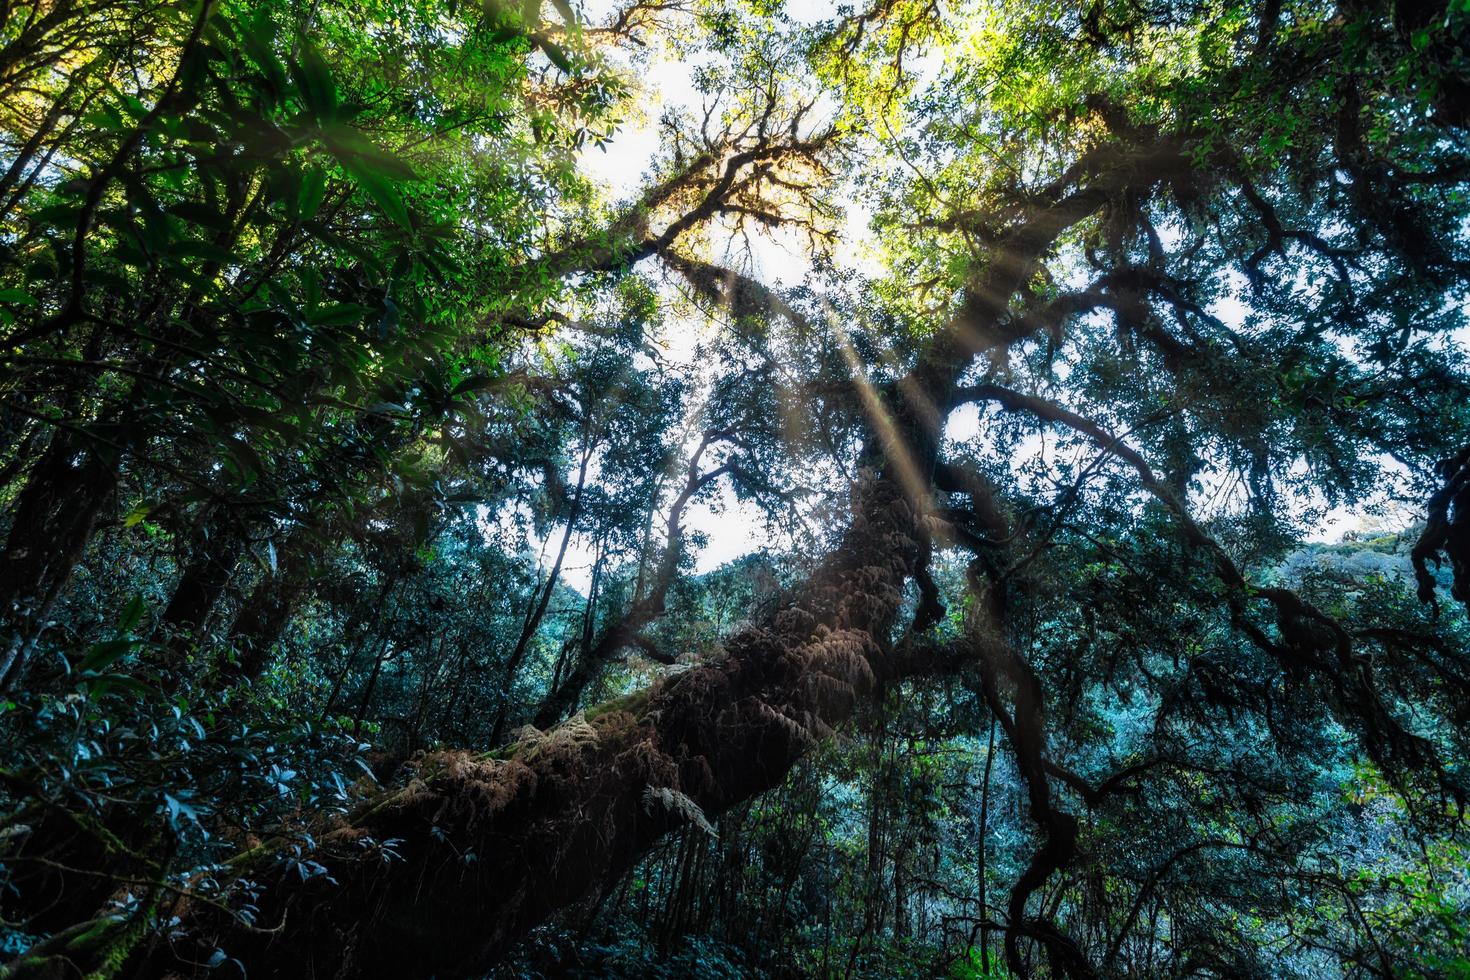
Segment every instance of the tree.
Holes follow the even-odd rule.
[[[207,872],[143,861],[136,902],[52,931],[9,968],[21,977],[73,965],[154,975],[235,960],[252,974],[475,975],[559,912],[597,903],[668,833],[712,827],[774,786],[856,715],[873,724],[866,889],[848,969],[884,928],[896,944],[915,931],[910,907],[947,870],[884,829],[900,799],[934,795],[924,751],[898,752],[893,722],[944,724],[902,702],[946,690],[960,731],[988,728],[972,949],[1018,976],[1262,971],[1270,935],[1297,935],[1303,905],[1342,908],[1292,941],[1360,974],[1448,968],[1410,953],[1409,918],[1341,868],[1342,803],[1313,782],[1328,775],[1399,805],[1401,826],[1452,856],[1465,828],[1467,381],[1460,345],[1466,268],[1465,11],[1386,4],[981,4],[972,9],[886,1],[808,28],[767,5],[697,11],[669,43],[716,56],[695,78],[710,97],[703,119],[669,113],[649,188],[585,235],[586,193],[565,171],[543,212],[452,153],[421,192],[360,129],[337,130],[336,69],[372,95],[379,52],[262,54],[204,5],[178,36],[158,27],[176,71],[110,143],[55,220],[73,234],[55,286],[10,338],[33,371],[11,393],[31,423],[10,426],[15,485],[4,594],[17,622],[7,670],[16,678],[118,486],[153,486],[199,529],[162,622],[196,641],[254,536],[347,540],[359,502],[366,514],[344,558],[379,586],[347,589],[349,653],[327,704],[358,677],[357,736],[395,648],[423,670],[421,707],[449,664],[465,691],[476,610],[452,613],[422,554],[442,542],[448,569],[473,568],[473,544],[449,545],[450,503],[539,502],[538,536],[556,557],[493,574],[530,582],[499,633],[478,734],[508,734],[518,676],[543,700],[507,744],[432,748],[327,813],[289,814]],[[369,225],[319,238],[354,258],[329,280],[301,254],[265,309],[235,303],[219,317],[277,337],[291,305],[321,330],[307,349],[374,355],[352,369],[276,368],[288,389],[262,408],[247,329],[214,352],[232,399],[225,420],[188,380],[190,321],[217,285],[187,261],[166,266],[176,228],[148,185],[208,99],[244,103],[212,68],[237,44],[250,71],[265,116],[300,106],[298,143],[320,140]],[[779,516],[843,515],[810,535],[827,549],[722,639],[720,652],[573,714],[625,647],[676,660],[646,630],[672,606],[686,506],[720,482]],[[622,96],[598,45],[625,43],[685,9],[635,4],[603,30],[492,7],[453,33],[461,52],[503,45],[535,154],[557,124],[585,140]],[[1398,578],[1295,569],[1288,556],[1324,509],[1384,491],[1426,500],[1429,519],[1409,557],[1418,601]],[[661,311],[646,259],[723,331],[706,379],[659,380],[641,335]],[[183,289],[150,312],[173,337],[139,361],[112,313],[87,312],[103,260]],[[771,228],[799,233],[816,258],[805,286],[779,290],[712,254],[711,240]],[[1018,808],[1003,902],[986,898],[991,756],[1002,745]],[[636,559],[603,567],[576,621],[553,625],[563,558],[579,533]],[[866,278],[840,269],[833,210],[843,188],[867,200],[884,271]],[[114,181],[127,201],[113,250],[88,258],[83,247]],[[517,350],[508,333],[479,336],[484,320],[530,331],[561,325],[562,348]],[[368,313],[422,322],[424,335],[368,342],[356,330]],[[75,656],[72,667],[95,686],[132,641]],[[372,120],[400,148],[423,117],[414,104]],[[544,247],[479,239],[478,228],[519,218]],[[521,78],[533,47],[569,80],[545,90]],[[704,398],[681,441],[665,434],[686,391]],[[312,449],[280,420],[321,402]],[[423,75],[390,92],[449,85],[427,40]],[[47,835],[28,829],[19,858],[47,862]],[[150,447],[199,439],[205,465]],[[59,494],[80,467],[99,481],[77,501]],[[307,170],[276,221],[297,225]],[[44,870],[17,889],[32,906],[51,886]],[[605,397],[615,389],[637,410],[614,422]],[[121,853],[156,853],[161,845],[119,834]],[[447,12],[413,7],[429,40]],[[357,667],[360,635],[380,640],[369,668]],[[535,420],[502,395],[514,388],[541,409]],[[1429,565],[1449,559],[1451,603]],[[401,579],[409,614],[387,614]]]

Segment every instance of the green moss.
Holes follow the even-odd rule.
[[[589,721],[615,711],[626,711],[637,717],[646,706],[652,693],[648,690],[640,690],[602,703],[586,710],[584,717]]]
[[[111,916],[81,923],[53,936],[10,965],[0,969],[0,980],[28,980],[81,974],[88,980],[109,980],[118,974],[145,934],[155,905],[155,901],[147,904],[129,917]]]

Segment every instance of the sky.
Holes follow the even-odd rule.
[[[658,144],[657,122],[667,108],[700,110],[702,97],[692,84],[696,62],[675,59],[656,49],[633,74],[643,89],[636,102],[642,115],[627,120],[604,147],[587,146],[579,162],[584,172],[607,188],[612,201],[630,201],[642,189]],[[714,501],[690,504],[682,525],[686,531],[703,532],[708,542],[697,554],[695,572],[705,573],[764,546],[769,540],[764,517],[757,507],[739,502],[723,480]],[[773,287],[799,285],[810,268],[809,258],[793,242],[767,236],[752,236],[748,270],[752,274]],[[677,364],[689,364],[707,325],[702,321],[688,320],[665,325],[665,358]],[[593,555],[588,541],[572,540],[564,566],[565,583],[583,593],[589,586]],[[869,239],[866,214],[849,215],[839,259],[861,263],[868,260],[863,246]],[[835,15],[835,5],[811,0],[788,2],[786,10],[794,20],[809,23]],[[584,5],[585,17],[592,23],[604,22],[616,4],[607,0],[595,0]],[[726,258],[743,258],[745,242],[739,242],[740,254],[732,250]]]

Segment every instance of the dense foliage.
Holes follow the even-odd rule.
[[[1470,976],[1470,323],[1470,9],[1462,2],[1262,0],[882,0],[862,10],[765,1],[636,0],[624,6],[424,0],[0,0],[0,971],[0,976]],[[762,547],[711,571],[698,558],[739,520]],[[603,179],[632,136],[650,144],[631,191]],[[1346,515],[1360,530],[1330,545],[1322,529]]]

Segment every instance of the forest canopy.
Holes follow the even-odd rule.
[[[861,8],[790,0],[158,0],[0,0],[0,977],[1470,977],[1470,7],[1462,0],[880,0]]]

